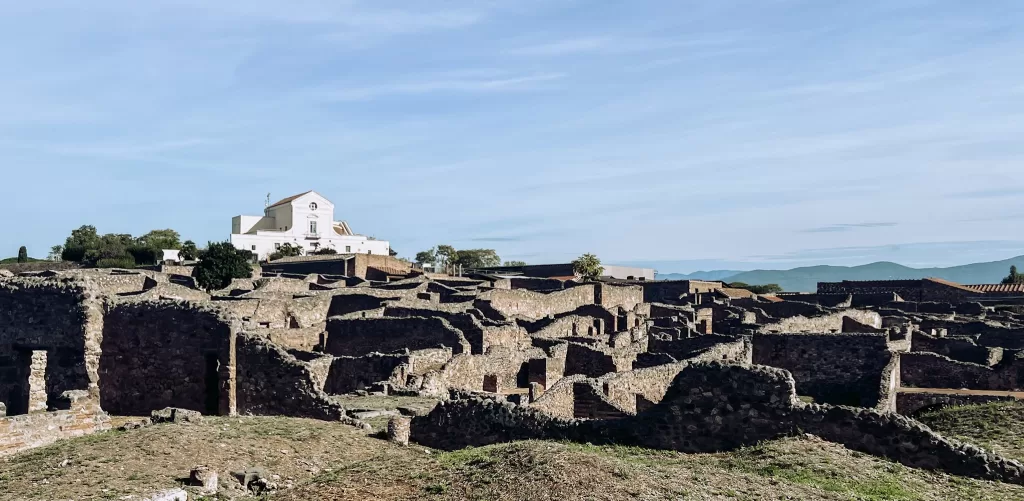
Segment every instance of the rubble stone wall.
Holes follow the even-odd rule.
[[[80,436],[110,429],[109,416],[101,409],[98,401],[92,397],[71,400],[66,409],[49,412],[43,412],[4,417],[0,417],[0,457],[25,450],[50,444],[62,439]]]
[[[32,352],[45,351],[45,387],[47,406],[52,408],[55,401],[65,390],[87,390],[98,381],[97,370],[103,322],[101,301],[98,291],[89,279],[61,277],[13,277],[0,279],[0,402],[6,406],[9,415],[25,413],[29,410],[30,378],[39,378],[39,367],[32,371]]]
[[[328,401],[327,394],[319,389],[308,364],[299,360],[279,347],[259,336],[240,332],[237,343],[237,410],[240,414],[293,416],[329,420],[340,420],[344,414],[344,408]]]
[[[177,407],[199,411],[206,414],[230,414],[233,397],[234,339],[238,326],[225,312],[207,304],[165,300],[161,301],[122,301],[109,304],[104,318],[102,348],[99,366],[101,406],[107,411],[119,415],[148,415],[151,411],[168,407]]]
[[[1020,391],[1024,380],[1024,359],[1008,359],[994,367],[954,360],[939,354],[923,352],[912,352],[901,355],[901,364],[900,378],[903,386],[922,388],[937,388],[1012,391]]]
[[[891,360],[887,335],[882,333],[848,334],[793,334],[759,333],[753,336],[753,363],[783,368],[791,372],[799,394],[813,397],[816,402],[873,407],[879,403],[880,380],[884,368]]]
[[[360,356],[375,352],[389,353],[409,349],[413,350],[443,346],[450,347],[455,354],[470,352],[470,346],[463,333],[442,318],[428,317],[345,319],[337,317],[328,319],[325,352],[338,356]]]

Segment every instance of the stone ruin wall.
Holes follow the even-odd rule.
[[[121,415],[148,415],[151,411],[167,407],[177,407],[194,410],[207,414],[233,414],[234,344],[239,324],[223,311],[209,304],[165,300],[161,301],[114,301],[107,304],[103,328],[102,354],[99,367],[101,406],[109,412]]]
[[[906,387],[986,390],[1005,391],[1021,391],[1024,380],[1024,358],[1016,357],[1006,360],[994,367],[958,361],[939,354],[922,352],[913,352],[900,355],[900,382]]]
[[[49,278],[17,277],[0,280],[0,399],[10,415],[26,413],[31,408],[35,410],[52,408],[62,393],[69,390],[88,390],[97,384],[103,323],[101,303],[95,285],[85,279],[61,277]]]
[[[884,368],[892,361],[887,335],[883,333],[841,334],[796,334],[758,333],[753,336],[753,363],[759,365],[769,365],[789,370],[796,382],[798,394],[812,397],[817,402],[850,405],[872,408],[880,403],[880,379]]]
[[[478,300],[487,302],[490,307],[507,318],[515,316],[531,319],[537,319],[574,310],[582,306],[595,304],[595,284],[585,284],[545,294],[522,289],[495,289],[483,292],[477,296]]]
[[[62,395],[57,405],[59,409],[48,412],[37,412],[6,417],[0,417],[0,457],[6,456],[25,450],[50,444],[59,440],[76,437],[110,429],[110,418],[100,406],[98,396],[84,390],[71,390]]]
[[[700,363],[679,373],[661,402],[636,416],[603,420],[564,419],[548,415],[536,408],[517,406],[487,398],[465,398],[442,403],[426,416],[414,418],[411,427],[412,439],[424,445],[449,450],[526,439],[557,439],[599,444],[618,444],[690,452],[708,452],[728,450],[770,439],[809,433],[858,451],[889,458],[911,467],[940,470],[953,474],[1024,485],[1024,465],[968,445],[944,438],[919,423],[903,416],[864,409],[800,403],[796,395],[794,381],[785,370],[761,366],[748,367]]]
[[[420,349],[437,347],[442,344],[451,347],[454,353],[470,353],[470,346],[464,335],[447,321],[438,317],[426,317],[347,319],[333,317],[328,320],[325,348],[325,352],[337,356],[359,356],[375,352],[393,352],[408,349]]]

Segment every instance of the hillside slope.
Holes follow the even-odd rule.
[[[830,282],[846,280],[876,280],[915,279],[932,277],[945,279],[964,284],[997,283],[1007,275],[1011,264],[1024,270],[1024,255],[995,262],[977,263],[945,268],[912,268],[890,262],[878,262],[865,265],[849,267],[843,266],[819,266],[803,267],[786,270],[757,270],[739,273],[723,279],[730,282],[738,281],[750,284],[779,284],[785,291],[803,291],[812,292],[816,290],[817,282]]]
[[[156,491],[180,486],[192,466],[203,463],[219,473],[221,486],[234,496],[240,495],[229,472],[257,466],[278,477],[282,488],[268,497],[244,497],[266,501],[427,499],[431,500],[496,499],[519,500],[745,499],[856,500],[995,500],[1024,499],[1024,486],[981,481],[910,468],[811,437],[780,439],[727,453],[691,454],[635,448],[540,441],[516,442],[449,452],[434,451],[420,446],[399,447],[354,428],[330,422],[278,417],[206,417],[200,424],[163,424],[125,432],[114,431],[68,440],[0,460],[0,498],[22,500],[85,499],[136,499]]]

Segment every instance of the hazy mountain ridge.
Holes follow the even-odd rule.
[[[787,291],[816,291],[817,282],[829,282],[847,280],[889,280],[902,279],[939,278],[965,284],[997,283],[1005,277],[1012,265],[1024,269],[1024,256],[1018,256],[1006,260],[963,265],[945,268],[913,268],[890,262],[878,262],[853,267],[824,265],[796,268],[788,270],[757,270],[741,272],[725,277],[709,279],[731,282],[737,281],[752,284],[777,284]],[[659,280],[671,276],[676,274],[658,275]]]
[[[712,270],[708,271],[699,271],[687,274],[678,273],[658,274],[656,279],[663,280],[720,280],[744,272],[737,270]]]

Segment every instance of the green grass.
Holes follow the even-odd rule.
[[[921,414],[917,419],[942,435],[975,444],[1012,459],[1024,460],[1024,402],[995,402],[993,403],[943,408]]]
[[[9,264],[17,264],[18,262],[17,256],[8,258],[0,259],[0,265]],[[34,258],[29,257],[27,262],[41,262],[46,260]]]

